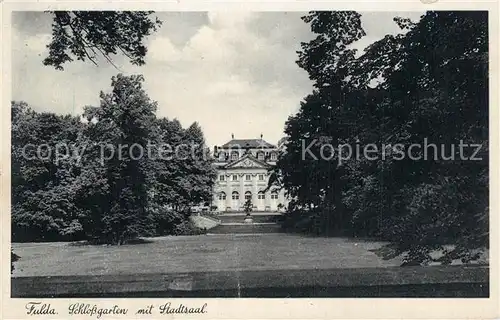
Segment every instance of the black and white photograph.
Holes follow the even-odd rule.
[[[11,11],[10,154],[10,298],[28,298],[24,315],[117,316],[192,314],[206,314],[213,298],[385,298],[491,298],[490,252],[490,180],[490,119],[490,18],[488,10],[448,10],[396,11],[385,5],[384,11],[345,10],[261,11],[205,11],[69,10]],[[128,311],[125,304],[105,309],[77,300],[103,298],[163,298],[165,303]],[[65,298],[75,302],[60,311],[49,305]],[[169,298],[202,298],[177,301]]]

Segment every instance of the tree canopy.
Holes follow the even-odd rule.
[[[359,55],[350,45],[365,35],[358,12],[312,12],[303,18],[317,37],[302,46],[297,64],[307,71],[314,82],[314,91],[302,101],[299,112],[288,119],[285,127],[287,152],[281,156],[275,169],[273,183],[285,188],[292,200],[289,210],[289,224],[308,232],[329,233],[347,232],[353,235],[369,235],[392,241],[393,254],[404,254],[406,264],[432,262],[431,251],[439,249],[447,253],[439,260],[448,263],[454,259],[472,260],[478,251],[488,247],[488,21],[486,12],[426,12],[417,23],[399,17],[394,19],[401,29],[398,35],[389,35],[371,44]],[[378,146],[378,157],[364,156],[363,151],[367,145]],[[413,148],[413,159],[408,156],[411,144],[422,146]],[[361,151],[361,156],[355,156],[356,147]],[[469,145],[468,149],[459,147],[460,143]],[[348,157],[349,145],[352,149],[352,156]],[[304,146],[308,147],[304,158]]]
[[[113,65],[112,56],[120,53],[126,56],[132,64],[141,66],[145,64],[145,58],[147,51],[144,41],[147,36],[155,32],[161,24],[160,19],[151,17],[152,11],[49,11],[53,16],[51,43],[47,45],[49,51],[48,55],[43,61],[44,65],[52,66],[59,70],[63,70],[63,65],[74,60],[89,61],[97,65],[97,59],[100,55]]]
[[[143,76],[125,76],[120,74],[112,78],[111,92],[100,94],[101,102],[99,107],[88,106],[83,115],[86,121],[78,117],[33,112],[26,103],[12,102],[12,221],[13,241],[87,240],[98,243],[121,244],[141,236],[173,234],[196,232],[189,219],[191,207],[210,200],[215,173],[210,155],[206,154],[203,133],[197,122],[184,129],[177,119],[156,118],[156,102],[151,101],[142,87]],[[182,157],[177,153],[168,157],[161,154],[161,148],[168,146],[175,148],[182,145],[191,152]]]

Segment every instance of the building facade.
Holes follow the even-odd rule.
[[[286,206],[287,202],[283,190],[271,189],[266,191],[269,179],[269,175],[268,170],[277,163],[278,151],[277,147],[261,139],[234,139],[233,135],[233,139],[221,146],[214,146],[214,156],[216,160],[215,164],[217,171],[217,176],[214,191],[213,205],[217,206],[219,212],[237,211],[243,211],[246,200],[251,199],[253,206],[253,211],[279,211],[282,206]]]

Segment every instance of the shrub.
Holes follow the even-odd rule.
[[[17,255],[11,250],[11,273],[13,272],[15,268],[14,267],[14,262],[18,261],[20,257]]]

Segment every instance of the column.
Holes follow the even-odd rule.
[[[226,195],[226,200],[225,204],[226,208],[224,208],[224,212],[227,208],[227,207],[231,207],[232,191],[230,184],[230,178],[229,176],[229,180],[227,176],[226,175],[225,181],[226,179],[226,185],[225,189]]]
[[[219,188],[214,188],[213,193],[213,195],[209,210],[210,211],[212,211],[212,207],[215,206],[216,206],[219,211],[221,211],[220,204],[219,199],[218,201]]]
[[[245,199],[245,190],[244,186],[245,180],[245,174],[238,173],[240,174],[238,174],[240,189],[240,208],[242,208],[243,207],[246,200]]]
[[[271,201],[270,196],[271,198],[271,193],[269,189],[265,196],[265,209],[266,207],[270,209],[271,205]],[[266,173],[265,178],[266,176],[266,181],[268,184],[268,176]]]
[[[255,177],[252,173],[251,175],[252,183],[252,202],[254,206],[257,206],[257,211],[258,210],[260,209],[258,206],[259,204],[258,195],[257,183],[258,173]]]

